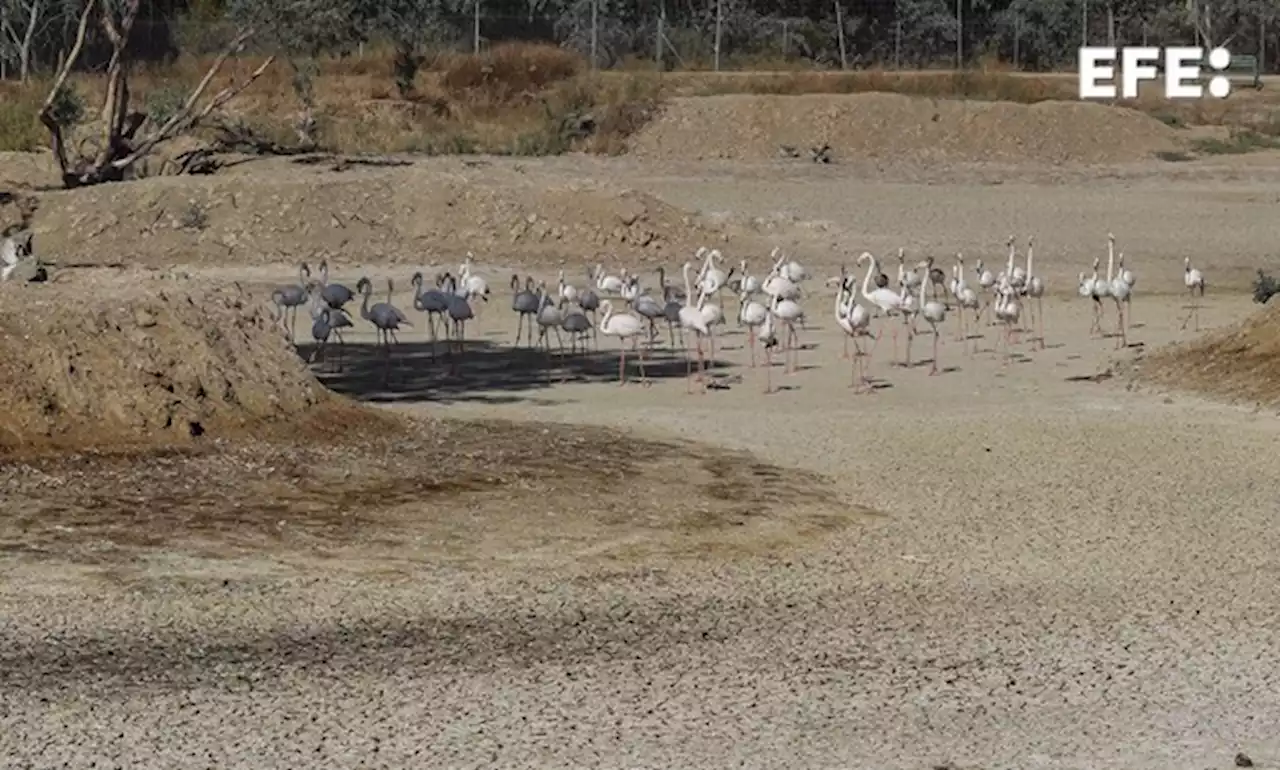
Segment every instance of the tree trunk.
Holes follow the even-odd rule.
[[[19,52],[19,79],[24,83],[28,82],[30,74],[31,53],[40,17],[44,10],[42,0],[35,0],[29,7],[29,17]]]

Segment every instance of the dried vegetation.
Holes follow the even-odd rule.
[[[556,154],[572,150],[619,154],[668,97],[731,94],[767,95],[893,93],[921,97],[1030,104],[1075,98],[1075,82],[1070,75],[1034,75],[992,70],[964,72],[796,71],[783,73],[590,71],[583,60],[565,50],[540,44],[506,44],[478,56],[444,53],[426,61],[407,100],[398,96],[393,55],[376,52],[363,58],[322,59],[314,84],[319,143],[341,152],[489,153],[527,155]],[[1199,125],[1231,126],[1258,136],[1280,135],[1280,116],[1273,96],[1265,91],[1239,94],[1230,100],[1174,105],[1152,91],[1125,105],[1150,114],[1170,126]],[[298,103],[288,67],[274,66],[230,105],[231,116],[268,141],[292,142],[294,116],[281,106]],[[0,84],[0,149],[34,149],[48,140],[36,116],[46,84],[38,82],[29,87]],[[171,66],[139,70],[130,84],[145,104],[163,103],[163,94],[192,86],[207,70],[209,61],[185,56]],[[230,61],[211,89],[244,80],[262,62],[249,56]],[[98,97],[103,85],[99,77],[84,75],[72,80],[90,102]]]
[[[1203,337],[1156,352],[1142,364],[1142,378],[1162,385],[1199,392],[1209,396],[1253,403],[1270,407],[1280,405],[1280,306],[1266,308],[1237,325],[1207,334]]]
[[[762,464],[745,455],[642,440],[607,429],[497,422],[395,421],[384,424],[349,423],[344,433],[322,441],[281,437],[268,441],[199,443],[177,450],[35,459],[0,467],[0,552],[110,566],[144,558],[152,548],[210,559],[265,552],[304,559],[342,556],[350,568],[398,569],[420,562],[466,566],[522,562],[550,568],[601,559],[617,562],[668,557],[764,553],[849,526],[866,512],[837,504],[825,479]]]

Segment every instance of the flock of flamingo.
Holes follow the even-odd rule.
[[[693,393],[695,381],[705,393],[708,356],[716,358],[716,329],[727,322],[722,296],[729,291],[738,298],[736,323],[747,330],[751,367],[757,365],[757,346],[764,348],[767,394],[772,392],[773,351],[781,346],[786,373],[796,372],[807,310],[801,305],[810,271],[774,248],[771,269],[761,277],[748,273],[746,260],[726,270],[719,250],[699,248],[693,260],[682,265],[683,288],[670,285],[661,267],[656,287],[644,286],[640,278],[624,269],[614,276],[599,265],[588,271],[588,285],[573,285],[561,269],[557,287],[512,275],[512,309],[518,316],[516,343],[543,348],[551,356],[553,334],[563,356],[567,334],[573,352],[596,342],[599,334],[619,339],[619,384],[627,383],[627,343],[638,362],[639,382],[648,385],[644,358],[660,337],[659,324],[666,324],[670,347],[684,347],[687,390]],[[1006,363],[1018,338],[1025,304],[1033,342],[1044,348],[1043,277],[1034,272],[1034,239],[1029,239],[1022,264],[1011,236],[1004,268],[995,274],[978,258],[970,276],[959,253],[947,276],[931,257],[910,266],[899,248],[896,281],[891,282],[878,258],[864,251],[855,263],[867,266],[861,281],[843,269],[825,285],[836,288],[833,315],[845,338],[843,357],[852,361],[851,387],[857,392],[873,392],[875,385],[868,372],[871,356],[889,323],[895,364],[911,367],[911,345],[922,320],[933,337],[930,376],[939,374],[940,327],[953,309],[959,322],[957,340],[968,343],[968,324],[981,325],[984,319],[1003,328],[996,346],[1004,346]],[[413,327],[405,313],[391,303],[395,285],[388,279],[386,301],[371,303],[373,285],[362,277],[354,290],[328,280],[328,266],[323,261],[314,282],[307,264],[300,265],[299,284],[276,288],[272,295],[278,319],[293,340],[297,308],[308,305],[312,320],[313,360],[336,338],[340,368],[344,331],[354,326],[344,307],[360,294],[359,316],[374,325],[388,362],[400,327]],[[471,254],[457,271],[441,273],[430,286],[421,272],[412,275],[413,308],[425,314],[434,361],[441,325],[448,348],[451,371],[456,371],[468,322],[476,317],[476,303],[488,303],[491,293],[488,281],[476,271]],[[1094,302],[1091,335],[1101,336],[1107,298],[1115,302],[1117,348],[1127,345],[1127,316],[1137,277],[1116,251],[1114,236],[1109,235],[1106,276],[1099,275],[1100,257],[1093,260],[1091,273],[1079,272],[1078,295]],[[1187,260],[1184,266],[1184,283],[1193,300],[1182,328],[1193,320],[1199,328],[1197,296],[1204,297],[1205,276]],[[898,363],[899,334],[906,336],[905,359]],[[691,333],[695,341],[692,352],[684,342]]]

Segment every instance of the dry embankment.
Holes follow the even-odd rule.
[[[142,276],[92,277],[83,274],[76,279],[46,284],[0,286],[0,373],[6,386],[0,392],[0,451],[99,448],[181,443],[206,435],[217,437],[259,431],[263,425],[298,420],[319,408],[334,408],[337,400],[316,381],[286,343],[264,305],[236,286],[214,286]]]
[[[961,162],[984,161],[1094,164],[1138,161],[1181,146],[1177,131],[1137,110],[1088,103],[1049,101],[1032,104],[934,99],[881,93],[852,94],[816,94],[787,96],[734,94],[670,99],[660,115],[631,139],[630,150],[639,157],[659,159],[713,159],[762,160],[778,157],[780,146],[811,147],[829,143],[838,157]]]
[[[56,260],[98,264],[122,261],[132,266],[170,267],[176,264],[268,264],[322,254],[339,255],[346,261],[364,261],[456,264],[464,251],[515,256],[531,267],[578,263],[593,254],[611,254],[638,266],[659,264],[719,237],[724,230],[642,192],[571,179],[549,179],[512,164],[437,158],[418,160],[410,167],[331,169],[330,165],[308,166],[285,159],[258,160],[208,177],[162,177],[124,184],[42,194],[33,226],[41,252]]]
[[[1143,362],[1141,372],[1143,379],[1165,386],[1196,391],[1209,396],[1273,407],[1280,404],[1280,305],[1273,304],[1239,323],[1189,342],[1174,345],[1154,353]]]

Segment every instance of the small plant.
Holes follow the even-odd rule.
[[[398,46],[392,62],[392,73],[396,88],[401,99],[409,100],[414,96],[416,89],[416,81],[417,75],[425,60],[425,56],[414,51],[410,46]]]
[[[157,127],[163,126],[175,115],[179,114],[187,98],[187,93],[171,86],[166,86],[153,91],[148,94],[146,100],[146,111],[148,119]]]
[[[1255,151],[1280,148],[1280,138],[1266,135],[1250,129],[1233,130],[1227,139],[1213,138],[1206,138],[1195,141],[1193,145],[1198,152],[1205,154],[1243,154]]]
[[[202,231],[208,227],[208,216],[204,208],[193,200],[181,213],[179,217],[179,224],[181,228],[187,230]]]
[[[74,126],[82,120],[85,114],[86,106],[84,98],[72,85],[63,83],[53,94],[49,110],[50,116],[56,124],[64,129]]]
[[[1177,151],[1160,151],[1155,154],[1158,159],[1168,162],[1185,162],[1195,160],[1194,156],[1185,152]]]
[[[1257,278],[1254,282],[1253,289],[1253,300],[1257,303],[1266,305],[1273,295],[1280,294],[1280,283],[1262,270],[1260,268],[1257,272]]]

